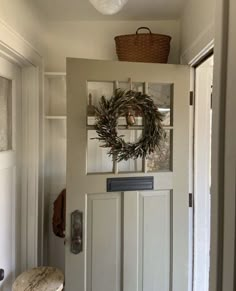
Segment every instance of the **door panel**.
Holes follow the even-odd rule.
[[[104,61],[73,59],[67,59],[67,104],[68,116],[67,127],[68,133],[67,156],[67,219],[66,234],[67,238],[66,253],[66,285],[67,291],[109,291],[113,290],[122,291],[187,291],[188,280],[188,161],[189,107],[188,103],[189,89],[189,68],[185,66]],[[137,90],[151,95],[165,116],[163,123],[167,138],[162,141],[161,149],[152,155],[142,160],[117,163],[108,158],[105,150],[101,150],[98,143],[89,139],[96,134],[94,127],[95,118],[92,105],[97,103],[100,97],[104,94],[109,98],[114,90],[119,87]],[[107,178],[124,177],[154,176],[154,191],[140,192],[107,193],[106,187]],[[70,252],[70,215],[76,208],[84,212],[84,248],[82,253],[75,255]],[[128,140],[134,141],[142,130],[143,122],[138,116],[138,126],[127,129],[123,119],[119,119],[118,130],[124,132]]]
[[[172,207],[171,191],[156,191],[152,192],[140,193],[140,205],[139,207],[140,211],[139,217],[140,233],[140,261],[139,265],[141,274],[139,275],[142,279],[142,284],[140,290],[145,291],[153,291],[157,290],[170,291],[170,278],[172,262],[171,253],[171,242],[170,238],[172,237],[172,215],[171,211]]]
[[[96,291],[110,290],[119,291],[121,284],[121,265],[120,261],[121,255],[121,193],[113,194],[108,193],[106,194],[96,194],[88,195],[87,202],[87,270],[87,290],[98,290]]]

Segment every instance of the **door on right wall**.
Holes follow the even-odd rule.
[[[210,251],[210,212],[211,200],[210,196],[211,188],[211,146],[212,124],[212,95],[213,73],[214,60],[213,55],[196,67],[195,74],[195,97],[194,144],[194,255],[194,286],[193,290],[196,291],[200,290],[205,291],[209,290]]]

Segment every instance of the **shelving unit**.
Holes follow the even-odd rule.
[[[44,264],[57,267],[64,271],[64,239],[56,237],[52,230],[53,203],[61,192],[66,186],[66,108],[66,73],[50,72],[46,72],[44,75],[44,193],[45,233],[44,250],[45,248]]]

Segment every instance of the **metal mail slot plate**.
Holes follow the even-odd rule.
[[[107,192],[112,192],[131,191],[149,190],[153,190],[154,186],[154,177],[152,176],[144,177],[137,177],[117,178],[108,178],[107,181]]]

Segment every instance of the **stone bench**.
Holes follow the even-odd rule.
[[[64,276],[62,272],[58,269],[53,267],[37,267],[24,272],[17,277],[13,285],[12,291],[61,291],[63,290],[64,280]]]

